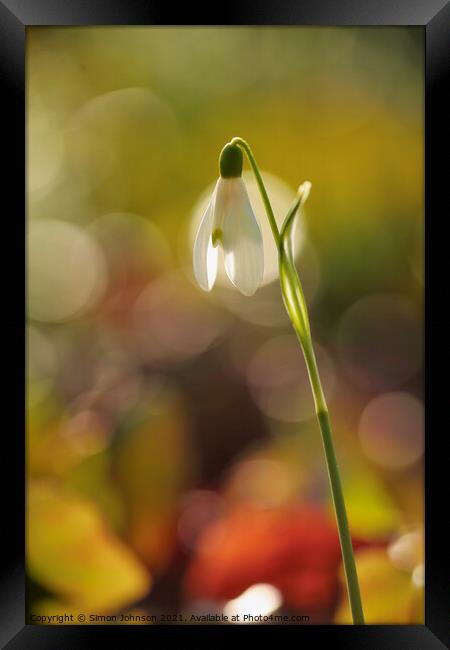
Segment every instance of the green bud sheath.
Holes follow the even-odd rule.
[[[243,155],[239,146],[231,144],[226,144],[222,150],[220,155],[219,162],[220,176],[223,178],[234,178],[242,176],[243,160]]]

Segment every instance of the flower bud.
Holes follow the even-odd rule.
[[[219,162],[220,176],[223,178],[234,178],[242,176],[243,160],[243,155],[239,146],[231,144],[226,144],[222,150],[220,155]]]

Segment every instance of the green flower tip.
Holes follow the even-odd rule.
[[[213,247],[215,247],[221,242],[223,237],[223,233],[222,229],[218,228],[215,228],[212,233],[212,241]]]
[[[243,155],[241,149],[236,145],[228,143],[223,148],[220,155],[219,162],[220,176],[223,178],[234,178],[242,176],[243,160]]]

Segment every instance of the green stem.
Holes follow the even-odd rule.
[[[321,431],[327,466],[330,485],[337,523],[348,594],[354,624],[364,624],[364,617],[356,566],[349,527],[341,479],[334,446],[331,424],[312,344],[308,346],[304,346],[303,350],[315,401],[317,417]]]
[[[274,214],[259,169],[250,147],[246,141],[238,137],[234,137],[230,143],[240,146],[246,154],[255,176],[258,186],[264,205],[272,231],[278,250],[280,239],[280,235]]]
[[[321,433],[340,542],[342,557],[346,580],[348,596],[354,624],[364,624],[364,617],[357,573],[339,469],[337,462],[327,405],[320,378],[309,329],[309,319],[300,281],[294,269],[288,267],[280,272],[287,274],[282,278],[287,286],[293,289],[287,293],[282,281],[282,289],[288,313],[300,343],[305,360],[315,404],[316,413]],[[248,143],[240,138],[233,138],[230,143],[239,145],[245,152],[255,175],[278,251],[280,253],[281,238],[267,193],[255,159]]]

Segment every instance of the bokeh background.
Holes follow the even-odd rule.
[[[275,250],[252,176],[246,173],[251,200],[264,230],[266,265],[263,287],[250,299],[239,295],[221,275],[212,293],[206,295],[194,284],[191,241],[217,174],[220,148],[235,135],[248,139],[258,160],[280,223],[301,181],[312,181],[312,190],[297,237],[298,266],[311,312],[312,330],[335,433],[367,621],[378,623],[418,623],[423,621],[423,80],[423,30],[419,28],[132,28],[103,28],[29,28],[27,34],[27,310],[27,561],[29,614],[162,615],[253,614],[306,616],[310,622],[350,622],[322,448],[303,360],[280,297]]]

